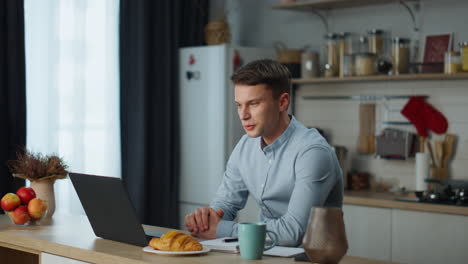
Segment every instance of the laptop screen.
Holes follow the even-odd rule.
[[[74,173],[70,173],[70,178],[76,191],[96,236],[116,241],[142,246],[148,245],[148,239],[132,205],[124,183],[120,178]]]

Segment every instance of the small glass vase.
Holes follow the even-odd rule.
[[[44,218],[45,220],[50,219],[53,215],[55,211],[55,196],[54,187],[55,179],[44,179],[46,180],[41,180],[31,181],[31,188],[33,188],[36,194],[36,197],[43,200],[47,201],[48,210]]]

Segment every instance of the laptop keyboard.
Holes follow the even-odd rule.
[[[145,230],[145,233],[148,239],[149,236],[149,238],[156,237],[161,237],[164,233],[165,235],[166,231],[158,230]]]

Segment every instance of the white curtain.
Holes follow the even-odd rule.
[[[26,87],[27,101],[27,146],[30,150],[47,154],[55,153],[61,156],[69,166],[69,171],[119,177],[121,173],[120,150],[119,96],[118,41],[118,18],[119,4],[118,0],[25,0]],[[83,210],[69,179],[56,181],[55,187],[56,197],[56,213],[69,214],[83,214]]]

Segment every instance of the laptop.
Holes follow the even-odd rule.
[[[106,239],[122,242],[139,246],[147,246],[149,241],[153,237],[161,237],[166,231],[157,230],[153,230],[145,232],[136,214],[136,212],[131,202],[124,183],[120,178],[74,173],[69,173],[70,178],[96,236]]]

